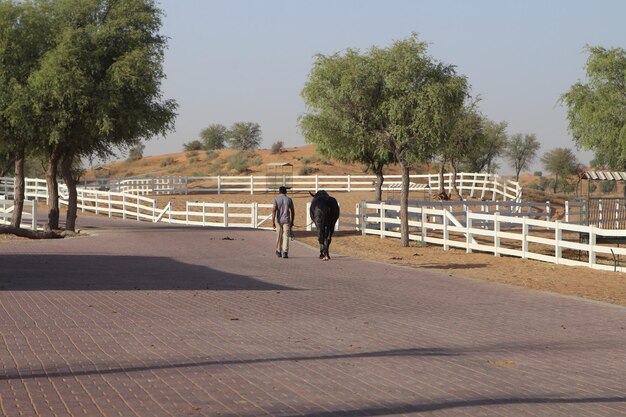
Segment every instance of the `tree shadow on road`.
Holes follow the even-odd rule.
[[[626,403],[626,397],[622,396],[602,397],[583,397],[579,398],[563,397],[552,397],[531,396],[527,397],[485,398],[452,401],[430,402],[425,402],[422,404],[399,404],[396,406],[390,405],[389,407],[354,409],[349,409],[333,411],[325,411],[297,414],[300,417],[332,417],[353,416],[368,417],[411,414],[416,413],[432,412],[449,409],[456,409],[475,407],[501,406],[523,404],[549,405],[550,404],[605,404]],[[507,413],[506,411],[499,408],[498,411]],[[582,411],[578,409],[571,411],[578,412]],[[295,415],[287,417],[295,417]]]
[[[301,356],[281,356],[261,358],[252,358],[188,361],[175,361],[171,363],[157,363],[141,365],[123,364],[117,364],[117,366],[102,366],[107,369],[83,369],[79,371],[66,370],[28,373],[23,371],[19,373],[6,372],[3,376],[0,372],[0,380],[72,377],[91,375],[101,375],[138,372],[150,370],[154,371],[172,369],[180,369],[200,367],[218,367],[268,363],[341,360],[368,358],[412,356],[424,357],[429,356],[456,356],[460,354],[446,348],[412,348],[381,351],[342,353],[327,355]],[[57,370],[59,365],[54,365]]]
[[[243,290],[264,291],[296,289],[262,281],[256,278],[219,271],[205,266],[183,263],[167,257],[72,255],[33,255],[0,255],[0,290],[6,291],[51,290],[75,290],[88,291],[109,290],[221,290],[226,291]]]
[[[432,269],[441,269],[445,270],[450,269],[464,269],[483,268],[489,265],[483,263],[467,264],[455,264],[445,263],[443,264],[418,264],[419,268]]]

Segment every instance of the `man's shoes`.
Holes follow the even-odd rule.
[[[282,255],[280,251],[276,251],[276,254],[279,259],[280,257],[281,259]]]
[[[282,254],[282,258],[288,258],[288,254],[289,253],[285,252]]]

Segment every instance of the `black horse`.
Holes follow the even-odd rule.
[[[329,252],[329,248],[332,238],[335,226],[340,214],[339,206],[335,198],[331,197],[326,191],[321,190],[314,194],[309,192],[313,199],[310,208],[310,217],[318,231],[318,239],[320,246],[320,259],[330,260]]]

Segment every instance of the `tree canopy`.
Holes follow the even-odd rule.
[[[513,135],[512,135],[506,146],[505,153],[506,157],[514,168],[516,173],[516,181],[519,181],[520,172],[525,169],[528,169],[534,160],[540,147],[540,144],[534,134],[522,134],[518,133]]]
[[[342,153],[347,159],[363,155],[368,146],[372,155],[379,160],[392,160],[398,162],[402,171],[402,186],[400,199],[401,241],[403,246],[408,246],[408,204],[409,170],[412,163],[426,161],[433,157],[449,137],[467,94],[468,86],[465,78],[456,74],[454,67],[437,61],[427,54],[427,45],[414,35],[406,39],[397,41],[387,48],[373,47],[365,53],[349,49],[344,55],[318,56],[303,93],[310,112],[300,120],[309,141],[319,143],[324,152]],[[341,150],[341,146],[349,148]]]
[[[206,150],[216,150],[223,149],[227,140],[227,136],[228,129],[224,126],[220,124],[211,124],[200,132],[200,138],[204,145],[203,148]]]
[[[556,193],[558,184],[559,176],[562,178],[575,174],[577,169],[578,163],[577,159],[573,151],[567,148],[554,148],[547,152],[541,157],[541,161],[543,164],[545,169],[555,175],[555,179],[553,185],[553,192]]]
[[[607,49],[597,46],[588,46],[587,51],[589,55],[586,65],[587,83],[578,82],[571,86],[568,92],[562,95],[561,100],[568,106],[567,116],[569,124],[569,130],[572,134],[575,142],[580,148],[594,151],[596,164],[603,165],[613,169],[626,169],[626,51],[622,48]]]
[[[253,150],[258,148],[262,140],[262,134],[260,125],[258,123],[250,122],[235,122],[227,132],[227,137],[230,147],[234,149],[245,150]]]
[[[508,139],[506,131],[507,125],[506,121],[497,123],[483,117],[481,124],[481,131],[482,133],[473,146],[466,149],[461,157],[462,167],[468,172],[483,172],[494,173],[496,166],[496,159],[504,153]]]
[[[348,163],[360,163],[365,165],[366,169],[377,175],[377,199],[381,200],[383,179],[383,170],[385,165],[395,161],[393,154],[382,146],[379,127],[381,122],[380,104],[382,99],[381,77],[369,56],[360,54],[357,50],[349,50],[344,54],[334,54],[329,56],[317,55],[308,80],[302,92],[309,113],[302,116],[299,121],[306,142],[317,144],[317,151],[326,156]]]

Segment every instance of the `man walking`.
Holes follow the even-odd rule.
[[[273,203],[272,214],[272,227],[277,231],[276,254],[279,258],[288,258],[289,240],[294,222],[295,214],[294,205],[292,199],[286,195],[288,189],[284,186],[279,187],[279,194],[275,199]],[[278,220],[278,229],[276,226],[276,220]]]

